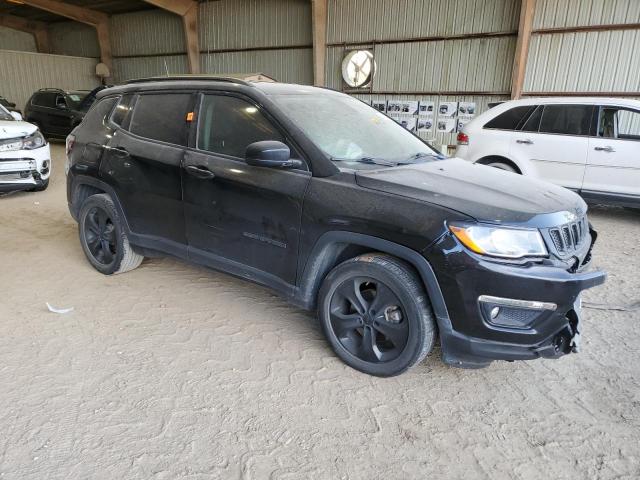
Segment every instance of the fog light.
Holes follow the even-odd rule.
[[[534,323],[549,317],[557,309],[557,305],[552,303],[504,298],[483,295],[478,298],[480,310],[485,321],[493,325],[515,329],[528,329]]]
[[[499,307],[495,307],[491,309],[490,315],[492,320],[494,319],[498,316],[500,312],[500,308]]]

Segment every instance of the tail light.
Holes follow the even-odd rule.
[[[66,155],[69,156],[74,146],[75,142],[75,135],[71,134],[66,137]]]
[[[460,145],[468,145],[469,143],[469,136],[466,134],[462,132],[459,132],[457,136],[457,144]]]

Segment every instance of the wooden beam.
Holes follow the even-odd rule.
[[[20,0],[20,3],[53,13],[76,21],[82,23],[90,25],[96,28],[101,55],[101,62],[107,65],[110,70],[112,69],[112,57],[109,33],[109,17],[107,14],[91,9],[70,4],[57,0]]]
[[[521,0],[521,6],[519,28],[513,67],[511,99],[518,99],[521,97],[525,79],[527,62],[530,42],[534,15],[535,14],[536,0]]]
[[[328,0],[312,0],[312,26],[313,48],[313,57],[314,85],[319,86],[325,86],[326,82],[325,76],[326,68],[327,38]]]
[[[200,73],[200,55],[198,35],[198,2],[195,0],[145,0],[146,2],[180,16],[182,18],[189,68],[189,72],[193,74]]]
[[[6,14],[0,14],[0,25],[9,28],[31,34],[34,36],[38,52],[43,53],[50,53],[47,24],[43,22],[35,21],[12,15]]]

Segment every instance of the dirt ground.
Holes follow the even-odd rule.
[[[592,208],[591,219],[600,234],[594,263],[609,272],[608,284],[586,293],[584,352],[560,359],[513,363],[495,362],[485,370],[459,370],[442,365],[437,349],[421,364],[400,377],[380,380],[349,369],[332,354],[311,314],[292,307],[267,290],[229,276],[167,258],[146,260],[138,270],[112,278],[100,275],[85,260],[66,204],[63,145],[54,145],[54,176],[47,192],[12,194],[0,200],[0,479],[171,479],[175,478],[322,479],[635,479],[640,478],[640,310],[622,310],[640,300],[640,214],[620,209]],[[50,313],[44,303],[76,309],[65,315]]]

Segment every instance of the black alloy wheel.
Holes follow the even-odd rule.
[[[421,361],[433,348],[437,334],[437,329],[431,306],[422,281],[413,268],[404,261],[390,255],[381,253],[370,253],[345,261],[334,268],[324,279],[318,295],[318,313],[321,326],[328,341],[335,352],[345,363],[353,368],[372,375],[386,377],[400,374]]]
[[[331,326],[336,337],[347,351],[364,361],[376,363],[389,361],[398,357],[406,347],[409,331],[409,327],[398,296],[383,282],[369,277],[355,277],[340,284],[331,298],[330,309]]]
[[[84,218],[84,227],[86,244],[95,261],[105,266],[109,266],[115,261],[117,252],[116,230],[114,224],[107,211],[97,206],[89,210]]]

